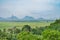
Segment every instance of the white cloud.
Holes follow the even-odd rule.
[[[30,15],[30,16],[38,16],[38,15],[33,15],[31,14],[31,11],[37,10],[36,11],[40,11],[41,12],[41,11],[46,11],[46,10],[54,10],[54,6],[50,4],[55,2],[55,0],[13,0],[13,1],[11,0],[11,1],[5,1],[4,3],[2,3],[2,6],[0,8],[2,8],[2,11],[6,14],[8,12],[8,14],[7,15],[9,15],[9,13],[12,13],[10,15],[13,14],[19,17],[22,17],[27,15]],[[5,9],[6,11],[5,13],[3,10]],[[10,12],[8,12],[9,10]],[[1,14],[4,15],[4,14]],[[5,15],[6,16],[6,15]],[[43,15],[44,16],[44,15]]]

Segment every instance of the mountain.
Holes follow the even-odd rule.
[[[30,16],[26,16],[22,19],[25,20],[36,20],[32,17]]]
[[[4,20],[4,18],[2,17],[0,17],[0,20]]]
[[[14,16],[10,16],[12,17],[8,17],[7,20],[18,20],[18,17]]]
[[[46,20],[48,19],[41,18],[36,19],[39,20]]]
[[[0,21],[19,21],[17,22],[22,21],[50,21],[50,19],[48,20],[49,19],[40,18],[36,19],[30,16],[26,16],[22,19],[20,19],[17,17],[13,15],[10,17],[6,18],[0,17]]]

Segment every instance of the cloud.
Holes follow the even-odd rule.
[[[59,7],[60,3],[59,5],[60,2],[59,1],[51,0],[4,0],[6,1],[3,0],[1,1],[0,2],[0,17],[2,15],[4,18],[5,16],[8,17],[8,15],[11,16],[13,14],[19,17],[23,17],[27,15],[30,16],[36,17],[40,17],[41,15],[41,17],[47,15],[49,15],[46,17],[52,16],[47,14],[50,14],[55,15],[56,14],[58,9],[59,9],[60,5]],[[55,14],[53,13],[55,10]],[[59,11],[58,13],[60,13]],[[59,3],[58,4],[58,2],[59,2]],[[57,10],[56,11],[56,9],[57,9]],[[49,13],[49,11],[50,11],[50,12]],[[33,13],[32,14],[32,12],[33,12]]]

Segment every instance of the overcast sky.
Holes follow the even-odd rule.
[[[46,18],[59,18],[60,16],[60,0],[0,0],[0,17],[9,17],[13,14],[18,17],[21,18],[25,16],[31,16],[37,18],[41,17]]]

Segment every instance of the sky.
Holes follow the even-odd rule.
[[[0,0],[0,17],[6,17],[4,18],[9,17],[12,15],[14,15],[20,18],[22,18],[26,16],[31,16],[35,18],[49,18],[47,19],[51,18],[49,19],[58,18],[60,17],[60,0]]]

